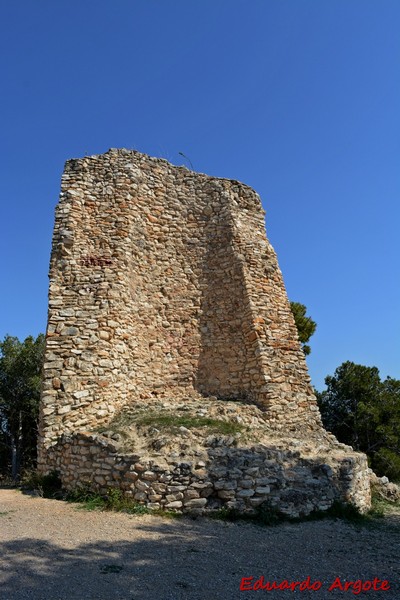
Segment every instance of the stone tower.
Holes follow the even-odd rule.
[[[49,311],[40,426],[39,465],[42,472],[57,467],[66,485],[82,480],[78,474],[84,461],[92,482],[101,487],[116,482],[128,493],[137,494],[136,481],[103,473],[95,481],[96,464],[87,460],[87,456],[103,456],[111,455],[131,472],[135,463],[99,434],[126,410],[176,406],[181,402],[220,408],[221,415],[232,402],[242,415],[257,410],[256,425],[282,441],[286,435],[296,440],[325,440],[327,454],[340,447],[323,429],[276,256],[265,235],[264,216],[259,197],[252,189],[234,180],[212,178],[133,151],[113,149],[104,154],[66,162],[59,204],[57,208],[50,269]],[[361,506],[368,505],[365,458],[340,446],[358,479],[349,499]],[[261,504],[255,491],[251,503],[234,498],[244,509]],[[223,499],[215,488],[206,498]],[[74,450],[86,444],[89,449],[86,455]],[[208,499],[194,508],[207,509]],[[158,466],[160,474],[169,472],[166,466]],[[140,496],[139,501],[160,505]],[[148,465],[155,463],[147,450]],[[135,472],[140,481],[140,469]]]

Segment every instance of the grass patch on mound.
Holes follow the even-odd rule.
[[[102,426],[96,429],[97,432],[102,433],[110,431],[121,435],[123,439],[129,436],[128,431],[132,426],[137,427],[152,427],[165,432],[178,433],[179,427],[184,427],[187,429],[198,429],[202,430],[207,434],[217,434],[230,436],[245,432],[248,428],[242,424],[236,422],[208,417],[185,415],[168,412],[159,411],[135,414],[123,413],[120,414],[106,426]]]
[[[184,426],[186,429],[197,428],[207,429],[209,433],[218,433],[224,435],[231,435],[243,431],[243,426],[238,423],[205,417],[170,414],[154,413],[141,416],[136,421],[138,425],[151,426],[161,429],[171,429]]]

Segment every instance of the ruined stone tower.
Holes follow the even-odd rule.
[[[343,496],[362,507],[369,503],[365,458],[340,445],[323,430],[276,256],[265,235],[264,215],[258,195],[250,188],[234,180],[212,178],[133,151],[113,149],[103,155],[68,161],[63,175],[60,201],[57,207],[50,270],[49,312],[40,426],[39,467],[42,471],[58,469],[67,488],[84,480],[100,488],[116,484],[133,497],[155,508],[177,503],[173,508],[203,510],[225,502],[246,510],[259,505],[269,497],[293,513],[305,512]],[[213,445],[200,426],[193,442],[201,467],[180,467],[179,460],[169,460],[167,451],[155,453],[137,437],[122,449],[111,428],[121,414],[179,410],[203,410],[229,421],[229,415],[258,431],[252,443],[270,441],[268,450],[251,450],[251,443],[242,447],[239,436],[231,443],[223,439]],[[303,483],[289,487],[281,459],[276,458],[293,443],[308,457],[321,442],[323,458],[319,477],[324,493],[297,491],[308,487]],[[246,479],[246,471],[236,476],[236,487],[215,487],[214,469],[227,458],[259,472],[251,486],[239,487],[238,477]],[[185,487],[173,501],[162,479],[170,477]],[[166,444],[173,459],[191,456],[175,439],[179,451]],[[144,495],[141,472],[158,484]],[[285,504],[280,490],[290,488],[298,497]],[[194,483],[207,483],[205,494],[195,493]],[[218,445],[227,452],[217,460],[213,453]],[[111,427],[108,438],[101,434]]]

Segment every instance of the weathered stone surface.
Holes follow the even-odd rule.
[[[67,488],[85,482],[99,489],[118,484],[127,494],[149,506],[199,511],[223,504],[247,511],[260,504],[259,500],[272,499],[290,514],[307,513],[317,506],[330,505],[335,498],[347,499],[363,509],[369,504],[369,481],[365,459],[324,432],[275,253],[266,237],[260,199],[252,189],[236,181],[209,177],[133,151],[113,149],[103,155],[68,161],[63,176],[60,200],[56,214],[50,270],[49,310],[40,421],[39,468],[43,473],[57,468]],[[145,410],[152,414],[183,415],[220,420],[247,428],[246,440],[241,433],[226,435],[180,423],[168,435],[157,426],[126,428],[132,452],[120,450],[125,438],[112,431],[113,419],[122,413],[132,419]],[[106,438],[96,433],[100,426],[110,430]]]
[[[371,483],[376,493],[378,493],[381,497],[390,502],[400,502],[400,485],[390,482],[387,476],[379,477],[374,473],[370,470],[370,475]]]
[[[185,501],[184,504],[185,508],[189,509],[196,508],[204,508],[207,503],[207,499],[205,498],[199,498],[197,499],[193,499]]]
[[[168,509],[178,509],[182,508],[182,502],[180,501],[172,501],[165,504],[165,508]]]

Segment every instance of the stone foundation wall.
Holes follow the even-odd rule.
[[[234,508],[242,512],[251,511],[267,501],[289,516],[294,517],[306,515],[315,510],[327,510],[335,500],[352,503],[364,512],[370,505],[370,493],[367,461],[363,454],[351,452],[349,448],[334,453],[326,452],[316,457],[305,457],[301,447],[289,449],[271,440],[270,446],[258,445],[247,448],[223,447],[217,445],[208,449],[206,454],[193,461],[187,462],[144,459],[138,455],[121,453],[111,441],[97,435],[81,433],[71,437],[65,436],[50,451],[50,458],[61,476],[65,489],[74,489],[83,485],[104,494],[111,488],[119,488],[129,497],[151,509],[175,510],[180,512],[201,513],[223,508]]]

